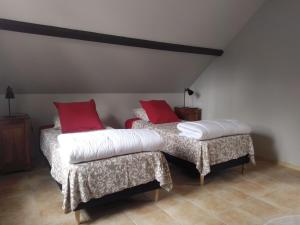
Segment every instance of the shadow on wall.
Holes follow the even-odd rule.
[[[196,99],[199,99],[201,95],[200,94],[200,93],[196,91],[194,94]]]
[[[253,139],[254,145],[255,154],[259,157],[269,160],[276,161],[278,160],[278,156],[276,152],[277,152],[274,146],[274,140],[272,137],[265,134],[259,133],[254,133],[251,135]]]
[[[118,119],[114,116],[111,114],[107,117],[106,117],[104,121],[103,121],[105,126],[109,126],[115,128],[124,128],[124,124],[120,124],[120,120],[119,122]]]

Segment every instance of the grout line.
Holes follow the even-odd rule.
[[[124,214],[133,224],[138,225],[132,218],[128,215],[127,214],[125,211]]]

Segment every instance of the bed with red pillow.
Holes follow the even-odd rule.
[[[165,154],[167,159],[186,166],[195,169],[200,173],[202,182],[204,181],[204,177],[216,168],[221,168],[239,165],[247,163],[251,160],[254,164],[254,152],[252,140],[250,135],[236,135],[201,141],[195,139],[184,137],[179,135],[180,131],[177,129],[177,125],[180,121],[168,103],[162,100],[152,100],[148,101],[139,101],[150,121],[146,121],[140,118],[131,122],[131,128],[139,129],[144,128],[155,130],[158,133],[163,137],[165,144],[163,151]]]
[[[98,115],[95,102],[92,100],[87,102],[59,103],[54,103],[58,111],[60,124],[56,126],[44,126],[40,133],[40,147],[51,168],[51,175],[56,181],[60,185],[63,196],[63,210],[67,213],[73,211],[77,211],[88,206],[117,199],[119,197],[129,196],[133,194],[160,188],[161,187],[167,190],[172,189],[172,182],[168,165],[164,156],[160,151],[140,152],[95,160],[77,163],[71,163],[65,160],[62,156],[62,151],[67,149],[61,149],[59,145],[58,136],[70,133],[73,135],[80,134],[77,132],[83,132],[87,133],[100,132],[105,128],[101,120]]]

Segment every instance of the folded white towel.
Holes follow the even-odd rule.
[[[86,132],[62,134],[58,136],[58,139],[61,155],[63,159],[70,163],[76,163],[90,161],[133,153],[149,151],[157,151],[161,150],[163,144],[163,140],[157,132],[147,129],[109,129],[107,130],[102,130]]]
[[[185,136],[190,138],[194,138],[200,140],[204,140],[216,138],[226,136],[242,134],[248,134],[251,132],[251,128],[246,124],[238,121],[236,120],[201,120],[203,121],[199,121],[179,123],[177,126],[178,130],[180,130],[181,131],[180,136]]]

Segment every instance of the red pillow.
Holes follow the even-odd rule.
[[[94,101],[95,100],[91,100],[87,102],[80,102],[62,103],[54,102],[54,104],[57,108],[61,124],[62,133],[66,133],[86,131],[95,130],[105,129],[97,113],[96,109],[96,105]]]
[[[145,110],[150,121],[151,122],[155,124],[167,123],[174,122],[180,122],[180,121],[174,112],[171,108],[166,101],[162,100],[158,100],[142,101],[141,99],[140,103],[144,110]]]

